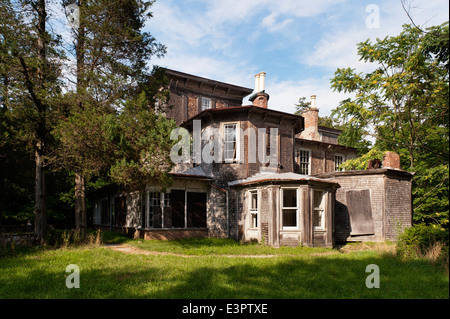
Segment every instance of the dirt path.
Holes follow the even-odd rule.
[[[160,256],[173,256],[187,258],[195,258],[209,256],[217,256],[231,258],[270,258],[288,256],[297,257],[300,255],[292,254],[268,255],[245,255],[241,254],[225,255],[221,254],[199,255],[190,255],[175,253],[165,252],[151,251],[142,249],[131,245],[125,244],[107,244],[103,247],[116,251],[121,252],[125,254],[143,255]],[[312,253],[311,256],[321,256],[339,254],[339,251],[331,251],[333,252]]]
[[[127,254],[137,254],[157,256],[174,256],[186,258],[195,258],[209,256],[216,256],[232,258],[270,258],[282,256],[286,255],[220,255],[213,255],[215,254],[207,255],[190,255],[174,253],[167,252],[163,252],[151,251],[138,248],[130,245],[124,244],[108,244],[103,246],[115,251],[121,252]]]

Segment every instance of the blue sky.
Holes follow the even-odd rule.
[[[327,115],[347,96],[331,91],[330,79],[338,67],[353,67],[360,71],[368,71],[374,67],[360,62],[356,53],[356,44],[369,38],[373,40],[400,33],[404,23],[410,22],[399,0],[371,1],[357,0],[319,0],[313,1],[297,0],[157,0],[151,10],[154,16],[147,24],[146,29],[169,49],[163,59],[154,58],[150,63],[184,72],[250,88],[254,88],[254,75],[262,71],[266,72],[266,92],[270,95],[269,108],[293,113],[299,97],[317,95],[317,104],[321,115]],[[427,27],[448,21],[449,0],[408,0],[415,23]],[[377,13],[373,8],[379,11],[379,25],[373,18]]]

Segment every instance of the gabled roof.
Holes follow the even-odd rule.
[[[246,106],[230,107],[223,108],[209,109],[205,110],[195,116],[192,117],[179,126],[185,127],[191,125],[193,120],[208,117],[212,114],[226,114],[228,113],[235,114],[238,112],[259,113],[263,114],[264,113],[283,118],[291,119],[295,121],[294,129],[296,134],[302,131],[304,127],[304,120],[302,116],[297,115],[276,110],[265,108],[260,107],[252,105],[244,105]]]
[[[328,146],[336,148],[345,149],[351,151],[357,151],[357,148],[353,147],[345,146],[345,145],[329,143],[320,141],[312,140],[296,137],[295,140],[301,142],[309,143],[319,145]]]
[[[204,84],[214,87],[220,87],[235,92],[242,97],[247,96],[253,92],[253,89],[248,88],[223,82],[210,79],[190,74],[185,73],[178,71],[170,69],[166,69],[165,74],[173,79],[177,79],[182,82],[186,83],[187,81],[196,83],[200,86]]]
[[[212,178],[212,176],[207,175],[200,166],[196,166],[198,167],[194,167],[182,172],[171,173],[172,176],[177,177],[193,178],[198,179],[211,180]]]

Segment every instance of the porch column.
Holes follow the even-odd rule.
[[[302,216],[301,220],[303,220],[302,229],[302,245],[309,247],[313,246],[313,235],[312,224],[311,199],[310,192],[309,188],[302,188],[301,190],[302,208],[301,212]]]

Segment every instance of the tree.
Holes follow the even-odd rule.
[[[306,111],[310,109],[311,105],[311,102],[307,102],[306,99],[306,97],[300,97],[298,103],[299,104],[295,104],[296,109],[294,113],[294,114],[299,115],[300,115]]]
[[[362,126],[376,138],[375,148],[380,151],[392,150],[400,154],[402,166],[407,170],[416,173],[413,180],[414,220],[428,222],[437,220],[448,228],[449,156],[448,42],[448,22],[440,26],[428,28],[425,33],[418,28],[406,24],[400,35],[379,39],[374,43],[368,40],[358,45],[358,53],[362,60],[377,64],[376,69],[372,72],[364,74],[349,68],[337,70],[331,81],[333,90],[355,93],[355,98],[342,101],[339,107],[334,110],[335,115]]]
[[[151,56],[162,56],[166,49],[147,32],[142,31],[145,21],[153,15],[148,11],[154,1],[122,0],[115,1],[99,0],[80,0],[76,1],[64,1],[64,5],[76,4],[79,11],[78,23],[73,30],[74,39],[73,48],[76,60],[75,79],[76,89],[69,99],[70,103],[68,120],[62,123],[59,129],[66,166],[75,171],[75,215],[76,227],[84,234],[86,227],[85,187],[86,178],[107,171],[123,150],[117,149],[127,144],[113,145],[114,136],[121,134],[113,131],[119,127],[112,124],[118,119],[118,114],[123,110],[125,102],[140,94],[141,84],[149,81],[150,75],[147,64]],[[127,138],[133,138],[137,135],[129,134]],[[151,107],[146,110],[152,112]],[[147,105],[152,101],[147,100]]]
[[[342,131],[338,138],[338,143],[345,146],[352,147],[356,148],[359,155],[366,153],[369,149],[371,143],[365,139],[367,133],[364,127],[360,126],[357,122],[353,121],[347,121],[345,117],[341,117],[333,111],[330,116],[319,116],[318,125],[321,126],[337,129]],[[300,115],[306,111],[311,107],[311,102],[306,102],[306,97],[301,97],[296,105],[296,110],[294,114]]]
[[[45,156],[51,152],[52,144],[51,131],[55,121],[54,115],[57,108],[60,95],[59,81],[60,69],[60,62],[64,55],[57,49],[58,42],[56,37],[52,36],[47,30],[47,0],[23,0],[13,1],[6,0],[1,2],[0,13],[1,83],[3,96],[3,108],[8,110],[16,126],[17,138],[24,142],[34,152],[35,170],[35,182],[34,231],[38,241],[42,243],[45,239],[46,229],[46,195],[45,176],[48,164]]]

